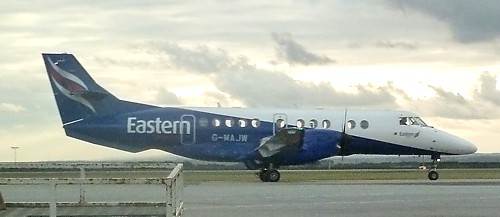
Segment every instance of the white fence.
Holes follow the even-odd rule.
[[[166,202],[167,211],[166,209],[167,216],[181,216],[183,209],[183,190],[184,186],[183,179],[183,166],[184,165],[180,164],[175,167],[167,178],[165,183],[166,185],[166,189],[167,203]]]
[[[130,185],[139,184],[164,185],[166,190],[166,216],[181,216],[183,209],[183,164],[177,164],[177,165],[166,178],[86,178],[85,167],[80,167],[81,174],[81,178],[8,178],[0,179],[0,185],[45,185],[50,188],[49,205],[49,209],[50,217],[57,217],[57,206],[56,189],[58,185],[80,185],[80,203],[85,205],[85,185],[101,185],[105,184],[116,185]],[[91,168],[103,168],[103,165],[96,165],[95,167],[91,166]],[[76,168],[71,166],[65,166],[62,168]],[[116,168],[115,166],[111,166],[111,168]]]
[[[15,162],[17,163],[9,162],[0,162],[0,169],[53,169],[57,170],[64,169],[77,169],[81,168],[90,169],[157,169],[172,168],[176,166],[176,163],[154,162]]]

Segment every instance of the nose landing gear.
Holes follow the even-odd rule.
[[[435,181],[436,180],[439,178],[439,175],[437,171],[437,165],[440,160],[440,155],[432,155],[431,157],[433,161],[433,163],[431,169],[429,171],[428,176],[429,180]]]

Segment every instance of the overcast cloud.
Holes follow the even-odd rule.
[[[417,45],[411,42],[395,41],[397,42],[387,41],[378,41],[377,43],[376,41],[376,46],[379,47],[383,48],[400,49],[413,50],[417,49]]]
[[[475,92],[476,96],[480,99],[482,99],[492,103],[498,106],[500,106],[500,92],[497,88],[497,77],[487,72],[486,72],[481,75],[480,81],[481,81],[480,89]]]
[[[466,43],[486,41],[491,41],[497,39],[500,35],[500,22],[496,22],[500,19],[500,4],[495,0],[469,1],[471,0],[438,0],[440,1],[428,0],[413,1],[409,0],[395,0],[390,2],[401,9],[406,12],[411,12],[416,11],[430,16],[448,24],[453,36],[457,41]]]
[[[326,56],[320,56],[311,52],[306,50],[302,45],[295,41],[290,33],[285,33],[281,34],[273,33],[272,37],[276,43],[276,54],[279,59],[285,61],[290,64],[300,64],[307,65],[316,64],[323,65],[328,64],[336,62],[335,61]]]
[[[282,72],[259,69],[250,63],[248,58],[243,56],[233,57],[221,49],[211,49],[206,46],[199,46],[192,48],[186,48],[173,43],[168,43],[161,45],[155,43],[150,47],[151,51],[155,50],[160,54],[165,54],[165,61],[169,61],[177,68],[183,68],[191,72],[210,75],[213,82],[219,90],[243,102],[246,106],[255,107],[264,107],[268,106],[279,107],[288,107],[292,106],[309,107],[313,106],[324,107],[397,107],[394,96],[391,92],[391,87],[376,87],[369,85],[355,85],[356,93],[349,93],[338,91],[328,82],[314,83],[295,80]],[[292,42],[301,48],[301,52],[305,49],[295,42]],[[309,64],[322,58],[315,60],[310,59]]]
[[[500,152],[498,135],[492,132],[500,123],[499,57],[500,1],[429,1],[400,1],[394,0],[362,1],[204,1],[203,5],[196,1],[113,0],[105,1],[85,0],[81,1],[56,0],[52,1],[3,1],[0,10],[0,118],[0,161],[11,160],[12,154],[11,145],[19,146],[19,160],[89,159],[124,153],[67,138],[64,134],[40,54],[44,52],[72,52],[99,83],[118,97],[128,100],[163,105],[215,106],[219,103],[224,106],[262,107],[337,108],[367,108],[402,109],[420,114],[429,123],[470,140],[479,146],[479,152]]]

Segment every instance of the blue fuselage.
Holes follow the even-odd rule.
[[[253,119],[224,115],[179,108],[156,108],[106,117],[92,117],[65,126],[66,135],[93,143],[128,151],[137,152],[149,149],[159,149],[182,156],[195,159],[213,161],[244,161],[248,159],[259,159],[256,149],[261,143],[262,138],[273,136],[276,129],[275,123],[268,121],[260,121],[258,126],[252,126]],[[431,155],[437,152],[408,147],[361,137],[353,137],[345,154],[382,154],[405,155]],[[316,161],[336,154],[336,141],[340,139],[341,132],[331,129],[326,132],[335,138],[327,144],[304,145],[298,152],[282,152],[275,157],[280,159],[281,164],[298,164]],[[311,135],[312,139],[319,139],[320,135]],[[298,157],[298,155],[307,155],[307,157]],[[289,124],[287,127],[296,127]]]

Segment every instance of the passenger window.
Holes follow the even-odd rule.
[[[302,119],[298,119],[296,124],[298,128],[302,128],[305,127],[305,121]]]
[[[362,120],[360,123],[360,127],[363,129],[367,129],[369,126],[369,122],[366,120]]]
[[[207,118],[200,118],[199,120],[199,124],[201,127],[205,127],[208,126],[208,122]]]
[[[276,122],[276,127],[279,128],[284,128],[286,125],[285,121],[282,119],[277,119]]]
[[[313,119],[311,119],[309,125],[310,123],[310,127],[312,128],[316,128],[318,125],[318,124],[317,120]]]
[[[233,127],[234,125],[234,120],[232,119],[226,119],[225,124],[227,127]]]
[[[251,123],[252,127],[257,128],[260,126],[260,120],[256,118],[252,120]]]
[[[347,127],[350,129],[354,129],[356,126],[356,122],[353,120],[349,120],[347,123]]]
[[[238,121],[238,125],[242,128],[243,128],[247,126],[247,121],[243,119],[241,119]]]
[[[322,123],[323,128],[326,129],[330,128],[331,126],[331,122],[328,120],[323,120]]]
[[[219,119],[216,118],[212,120],[212,125],[215,127],[219,127],[221,123]]]

